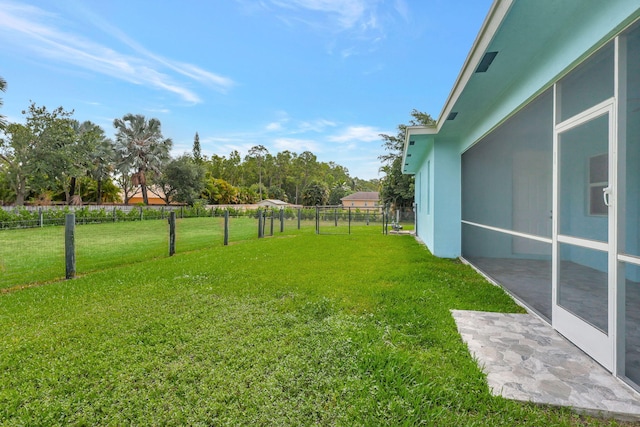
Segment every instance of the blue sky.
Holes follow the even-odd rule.
[[[285,150],[297,152],[312,151],[320,161],[333,161],[348,168],[351,176],[365,179],[380,178],[378,157],[383,151],[379,133],[396,134],[396,125],[407,122],[414,107],[437,118],[490,7],[491,0],[186,0],[176,1],[110,0],[0,1],[0,75],[8,82],[1,113],[11,122],[24,122],[22,113],[32,101],[52,109],[59,106],[75,111],[74,118],[96,122],[113,138],[113,120],[130,112],[160,119],[164,136],[174,140],[174,156],[191,150],[195,133],[199,133],[203,153],[225,155],[236,149],[244,156],[251,147],[262,143],[272,154]]]

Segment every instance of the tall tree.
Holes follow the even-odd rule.
[[[31,143],[33,140],[33,136],[27,127],[21,124],[9,124],[5,132],[6,138],[0,139],[0,162],[5,172],[9,186],[15,194],[15,204],[19,206],[24,205],[25,198],[30,187],[30,177],[32,176],[34,163],[32,162]]]
[[[97,182],[96,193],[96,200],[98,204],[102,204],[103,183],[109,180],[115,167],[115,154],[113,142],[105,136],[104,131],[98,126],[95,130],[96,143],[92,151],[89,156],[89,175]]]
[[[302,199],[304,206],[326,205],[329,198],[329,190],[327,184],[322,181],[314,180],[307,185],[303,192]]]
[[[328,202],[329,205],[337,205],[341,204],[341,199],[345,197],[351,193],[350,189],[346,181],[336,183],[330,190]]]
[[[196,162],[193,158],[187,155],[183,155],[166,163],[162,168],[160,174],[154,174],[153,181],[154,185],[150,191],[162,198],[168,206],[171,201],[186,203],[192,205],[200,195],[204,188],[204,167]],[[163,191],[156,191],[160,189]]]
[[[210,203],[215,204],[233,204],[238,203],[238,197],[239,189],[223,179],[210,177],[211,178],[207,178],[204,192]]]
[[[193,156],[193,160],[198,164],[202,164],[203,160],[201,149],[200,141],[198,132],[196,132],[194,139],[193,147],[192,152]]]
[[[64,185],[67,203],[72,203],[77,204],[81,203],[81,199],[80,194],[76,195],[76,183],[79,178],[86,175],[93,176],[97,176],[98,186],[98,194],[101,190],[101,181],[107,178],[109,174],[112,160],[112,144],[106,137],[102,128],[96,124],[90,121],[80,122],[72,119],[71,124],[76,134],[76,138],[72,149],[73,155],[71,159],[70,170],[66,175],[68,185]]]
[[[318,166],[317,157],[309,151],[304,151],[294,159],[295,192],[295,203],[298,204],[300,197],[300,190],[305,189],[313,176]]]
[[[223,175],[220,177],[227,181],[231,184],[235,186],[239,186],[243,184],[243,174],[241,164],[242,163],[241,159],[240,154],[237,150],[233,150],[230,154],[228,158],[223,163]]]
[[[379,135],[384,139],[383,147],[388,152],[378,157],[384,163],[379,170],[385,174],[381,181],[381,200],[386,204],[392,204],[395,208],[408,207],[412,205],[414,198],[414,177],[402,174],[402,157],[407,127],[412,126],[433,126],[436,122],[429,114],[413,109],[411,113],[411,118],[408,125],[404,124],[398,125],[398,132],[395,136],[383,134]]]
[[[263,198],[263,186],[262,179],[265,160],[265,156],[268,154],[268,150],[262,145],[258,145],[251,148],[248,153],[248,159],[254,160],[257,168],[259,180],[258,182],[259,190],[259,197],[261,201]]]
[[[50,111],[44,106],[37,106],[32,102],[27,110],[22,113],[26,115],[25,124],[32,138],[29,144],[29,159],[31,171],[29,178],[32,188],[39,194],[55,192],[65,192],[67,202],[71,201],[69,195],[71,178],[83,174],[86,170],[83,165],[87,152],[79,139],[75,127],[77,122],[72,119],[73,111],[67,111],[60,107]]]
[[[1,115],[0,116],[0,131],[5,129],[7,125],[7,122],[5,116]],[[6,91],[6,87],[7,85],[6,80],[1,77],[0,78],[0,89],[1,93]],[[3,105],[3,98],[0,98],[0,107],[4,106]]]
[[[131,177],[133,186],[140,186],[142,193],[144,204],[148,206],[147,177],[147,172],[159,172],[162,164],[169,159],[169,154],[172,144],[171,139],[162,136],[160,120],[153,118],[148,120],[142,115],[127,114],[121,119],[115,119],[113,124],[116,131],[116,140],[115,147],[120,166],[119,170],[123,173],[131,170],[135,171]]]

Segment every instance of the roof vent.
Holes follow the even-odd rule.
[[[479,64],[475,72],[478,73],[482,73],[487,71],[490,66],[497,55],[499,53],[496,51],[492,52],[486,52]]]
[[[446,120],[453,120],[457,117],[458,113],[459,112],[450,112],[449,115],[448,115]]]
[[[411,146],[415,145],[415,141],[411,140],[409,142],[410,147]]]

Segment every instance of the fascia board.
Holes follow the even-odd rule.
[[[409,144],[411,137],[422,135],[430,135],[434,138],[437,133],[437,128],[434,126],[407,126],[405,132],[405,138],[403,150],[402,162],[403,166],[407,161],[407,156],[409,149]]]
[[[442,111],[437,122],[437,129],[440,130],[471,77],[474,73],[486,50],[493,39],[502,22],[512,5],[514,0],[495,0],[492,5],[475,40],[450,93],[445,103]]]
[[[405,137],[403,153],[403,165],[406,161],[406,156],[408,151],[409,143],[411,137],[417,135],[437,135],[437,128],[434,126],[407,126],[405,132]]]

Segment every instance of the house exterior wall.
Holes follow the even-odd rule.
[[[434,149],[433,174],[433,196],[434,200],[433,207],[433,252],[437,257],[454,258],[460,256],[461,246],[461,196],[461,170],[460,155],[455,144],[436,144]]]
[[[415,184],[416,222],[416,235],[435,255],[434,248],[435,239],[434,220],[434,177],[433,173],[434,157],[434,153],[433,144],[429,144],[423,163],[423,166],[415,176]]]
[[[610,38],[638,17],[639,6],[637,0],[622,0],[610,2],[599,2],[598,8],[593,8],[593,13],[583,14],[584,20],[578,25],[567,23],[567,27],[574,31],[554,40],[554,44],[545,45],[544,56],[532,63],[527,73],[520,75],[518,81],[505,92],[495,99],[494,105],[488,108],[481,121],[475,126],[469,128],[457,141],[459,153],[463,152],[520,107],[542,92],[561,76],[569,71],[572,66],[577,64],[600,47]],[[509,48],[511,42],[507,40],[494,40],[491,49]],[[518,8],[522,1],[515,1],[513,8]]]
[[[344,208],[350,208],[348,207],[357,208],[375,208],[379,207],[379,202],[370,200],[344,200],[342,203]]]
[[[533,63],[526,73],[521,74],[515,84],[495,98],[479,121],[452,138],[442,139],[437,134],[432,148],[428,149],[415,174],[416,178],[426,176],[428,166],[430,162],[432,180],[430,188],[433,192],[432,214],[427,214],[423,203],[419,206],[418,217],[419,229],[418,236],[436,256],[447,257],[457,257],[461,255],[461,205],[460,200],[461,178],[461,154],[527,103],[552,85],[556,81],[640,15],[639,6],[637,0],[621,0],[613,2],[600,2],[597,8],[593,8],[593,13],[583,13],[580,24],[567,25],[573,32],[555,40],[553,44],[545,46],[544,57]],[[499,34],[491,43],[495,49],[508,49],[511,42],[507,40],[500,40]],[[514,1],[511,13],[517,13],[520,5],[528,2]],[[416,200],[425,197],[425,186],[420,184],[420,195],[416,194]]]
[[[636,0],[605,2],[593,0],[533,3],[525,0],[498,0],[493,4],[510,6],[480,39],[481,52],[503,52],[503,61],[487,72],[472,71],[478,63],[466,64],[434,132],[421,128],[409,129],[403,159],[406,172],[416,175],[419,236],[437,257],[462,256],[551,323],[554,328],[613,373],[640,391],[640,316],[637,307],[640,296],[640,239],[638,216],[640,209],[638,159],[640,155],[640,58],[640,3]],[[544,33],[546,20],[556,20],[549,35]],[[600,170],[600,179],[592,180],[592,170]],[[434,197],[429,209],[425,200],[429,193]],[[608,155],[603,167],[596,160]]]

